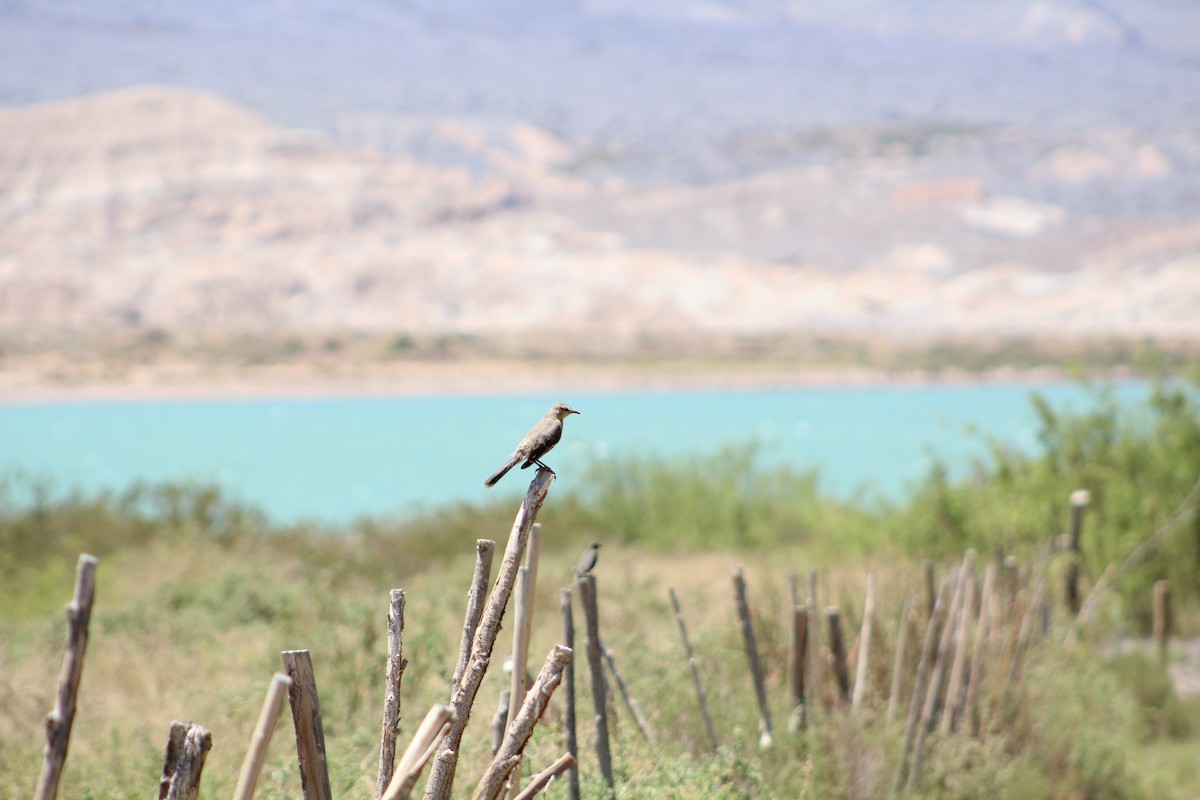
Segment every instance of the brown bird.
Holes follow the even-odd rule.
[[[575,568],[575,575],[577,579],[589,574],[596,564],[598,559],[598,549],[602,546],[599,542],[594,542],[582,552]]]
[[[524,469],[534,464],[551,471],[540,459],[560,441],[563,430],[563,421],[567,415],[580,413],[564,403],[555,403],[546,413],[541,420],[530,429],[504,464],[484,482],[484,487],[491,487],[497,482],[514,466],[519,462],[524,461],[520,468]]]

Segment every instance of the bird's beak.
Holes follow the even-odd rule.
[[[577,411],[573,409],[568,409],[568,414],[574,414],[578,415],[582,412]]]

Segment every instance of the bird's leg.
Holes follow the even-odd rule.
[[[539,466],[539,468],[546,470],[552,474],[556,474],[553,470],[538,459],[533,459],[533,463]]]

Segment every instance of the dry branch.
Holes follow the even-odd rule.
[[[579,800],[580,794],[579,776],[577,763],[578,753],[576,718],[575,672],[575,661],[573,657],[564,670],[565,709],[564,720],[567,755],[571,757],[569,765],[568,786],[568,800]],[[571,590],[565,588],[560,591],[563,620],[563,644],[575,653],[575,642],[573,612],[571,598]],[[522,795],[526,794],[537,780],[536,776]]]
[[[198,797],[201,775],[207,754],[212,745],[211,732],[195,723],[172,722],[164,757],[163,772],[160,781],[159,800],[194,800]]]
[[[56,797],[67,754],[88,638],[88,631],[95,592],[95,578],[98,558],[85,553],[78,559],[76,582],[73,598],[66,608],[68,626],[67,639],[54,708],[45,719],[46,739],[42,767],[35,793],[35,800],[52,800]]]
[[[532,777],[527,787],[516,796],[513,800],[530,800],[547,787],[551,781],[563,772],[576,767],[576,758],[569,753],[565,753],[548,768]]]
[[[382,796],[382,800],[406,800],[410,795],[424,767],[436,751],[438,746],[454,721],[454,711],[449,705],[435,704],[428,712],[396,766],[394,773]]]
[[[868,675],[869,652],[875,606],[875,598],[876,586],[874,572],[868,575],[864,612],[860,634],[855,682],[851,702],[851,708],[856,710],[861,707],[865,694]]]
[[[913,691],[910,701],[905,733],[903,753],[893,787],[893,791],[898,793],[905,784],[909,757],[912,752],[921,711],[924,705],[926,683],[928,674],[935,656],[940,622],[945,612],[946,596],[950,581],[946,581],[937,595],[932,612],[928,618],[920,659],[918,663]]]
[[[608,727],[606,700],[607,694],[605,687],[599,632],[599,619],[595,576],[587,575],[580,578],[578,582],[585,615],[587,638],[587,653],[591,677],[591,684],[596,732],[595,737],[595,746],[602,775],[611,794],[615,784],[613,772]]]
[[[702,714],[705,721],[707,733],[714,750],[719,749],[719,742],[699,673],[698,663],[695,657],[681,609],[674,587],[669,587],[668,591],[685,649],[688,663]]]
[[[633,698],[623,677],[617,667],[613,651],[600,639],[600,646],[604,659],[621,695],[626,706],[634,720],[641,734],[649,743],[653,744],[655,740],[648,722],[644,716],[635,698]]]
[[[316,685],[309,651],[305,650],[283,651],[281,655],[288,676],[292,681],[289,691],[289,700],[294,723],[303,796],[307,800],[330,800],[331,794],[325,752],[325,746]]]
[[[394,767],[395,751],[400,719],[400,689],[403,672],[408,662],[403,657],[402,643],[404,622],[405,592],[401,589],[392,589],[389,594],[389,611],[387,619],[388,633],[388,652],[386,668],[384,709],[381,738],[380,759],[376,798],[381,798],[389,785]]]
[[[947,690],[940,730],[943,735],[952,732],[957,725],[964,701],[964,687],[970,627],[974,609],[974,597],[975,579],[973,565],[964,565],[965,579],[964,592],[956,625],[955,650]]]
[[[763,674],[746,594],[746,590],[743,567],[738,566],[733,569],[733,578],[735,601],[745,650],[750,669],[760,713],[760,747],[764,749],[769,748],[773,742],[771,721]]]
[[[451,692],[456,689],[465,671],[470,659],[472,642],[482,614],[487,592],[487,585],[490,577],[495,545],[494,540],[480,539],[476,541],[477,552],[475,566],[468,598],[465,618],[458,659],[451,684]]]
[[[527,685],[527,668],[533,588],[531,583],[532,573],[528,566],[521,566],[518,571],[513,602],[514,610],[512,669],[507,720],[515,719],[524,702]],[[511,774],[511,788],[514,795],[519,789],[519,770],[514,770]],[[527,553],[533,549],[533,541],[532,536],[527,548]]]
[[[890,728],[895,720],[895,715],[900,703],[903,683],[903,673],[906,662],[908,639],[913,626],[912,615],[912,597],[906,594],[902,603],[897,646],[893,668],[888,703],[885,720],[886,726]]]
[[[980,605],[980,613],[964,703],[964,712],[969,717],[971,735],[978,736],[980,728],[980,716],[978,706],[983,677],[987,646],[991,631],[991,619],[993,615],[994,594],[998,568],[997,562],[993,560],[988,563],[985,573],[984,583]]]
[[[234,800],[250,800],[253,796],[282,707],[284,698],[292,682],[286,674],[275,673],[270,684],[241,769],[234,795]]]

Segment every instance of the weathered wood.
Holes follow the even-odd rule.
[[[402,678],[407,662],[403,657],[402,645],[404,621],[405,593],[403,589],[392,589],[389,594],[389,610],[387,619],[388,637],[388,650],[385,681],[385,694],[376,798],[381,798],[389,785],[393,771],[396,745],[400,719],[400,691]]]
[[[981,717],[978,702],[981,695],[988,641],[991,634],[995,587],[998,570],[998,562],[992,559],[987,565],[980,605],[980,616],[972,655],[964,707],[964,713],[968,716],[971,736],[979,736]]]
[[[585,575],[578,580],[585,617],[587,638],[587,653],[590,671],[593,702],[595,730],[595,746],[600,769],[610,793],[613,793],[615,783],[613,773],[609,736],[602,656],[599,635],[599,617],[595,576]]]
[[[945,613],[949,583],[948,579],[942,586],[935,601],[933,612],[928,618],[921,654],[917,668],[913,690],[910,700],[903,751],[893,788],[893,793],[898,793],[905,784],[905,780],[908,774],[909,757],[913,750],[916,734],[925,700],[926,682],[935,657],[941,620]]]
[[[698,701],[705,723],[707,732],[714,751],[719,748],[719,742],[702,683],[697,662],[677,595],[673,587],[668,587],[668,592],[684,646],[687,659]]]
[[[494,756],[502,743],[509,716],[511,689],[503,689],[499,695],[497,708],[490,723],[491,745],[491,751]]]
[[[575,660],[573,657],[564,668],[565,713],[564,718],[566,753],[571,759],[568,769],[568,800],[580,800],[580,786],[577,760],[578,754],[576,710],[575,675]],[[563,628],[563,644],[575,653],[575,634],[571,593],[570,589],[565,588],[560,590]],[[523,794],[529,791],[528,786]]]
[[[572,660],[572,650],[561,645],[555,645],[548,655],[546,661],[517,714],[511,719],[502,745],[482,777],[474,795],[474,800],[493,800],[503,792],[506,780],[522,759],[525,747],[538,721],[544,712],[554,691],[561,681],[566,664]]]
[[[472,643],[482,614],[494,555],[495,541],[480,538],[476,543],[477,553],[471,587],[468,593],[467,605],[458,659],[451,683],[451,693],[455,690],[460,682],[470,660]]]
[[[453,723],[455,711],[450,706],[443,704],[435,704],[428,712],[396,765],[393,775],[382,796],[382,800],[406,800],[410,797],[424,767],[434,754]]]
[[[510,532],[502,563],[473,639],[470,659],[459,684],[454,688],[451,704],[455,712],[455,718],[435,757],[424,795],[425,800],[446,800],[452,790],[459,749],[464,731],[469,721],[470,710],[488,667],[504,613],[514,587],[523,552],[538,512],[545,500],[555,473],[540,467],[528,489]]]
[[[1064,578],[1064,596],[1066,605],[1073,616],[1077,616],[1081,609],[1081,603],[1079,582],[1082,556],[1081,549],[1081,538],[1084,514],[1090,499],[1090,493],[1085,490],[1075,490],[1070,496],[1070,506],[1071,512],[1068,544],[1069,560]]]
[[[211,732],[195,723],[172,722],[164,757],[163,773],[160,781],[159,800],[194,800],[198,797],[201,775],[207,754],[212,745]]]
[[[602,654],[609,672],[616,683],[623,700],[641,734],[646,741],[651,744],[655,744],[655,739],[650,727],[637,702],[629,690],[627,685],[616,664],[614,652],[601,639],[600,643]]]
[[[818,602],[818,575],[816,570],[810,570],[809,574],[807,603],[808,614],[807,627],[808,640],[807,649],[807,659],[808,677],[806,683],[808,698],[806,706],[806,715],[810,720],[822,702],[823,672],[823,661],[820,630],[821,624]]]
[[[35,792],[35,800],[52,800],[56,798],[67,755],[88,639],[91,612],[94,600],[98,560],[95,556],[84,554],[78,559],[73,599],[66,607],[68,627],[64,654],[54,706],[45,719],[46,744],[44,749],[42,766]]]
[[[531,573],[529,566],[521,566],[518,571],[513,602],[514,612],[511,685],[509,699],[508,720],[515,719],[525,699],[529,642],[531,627],[532,598]],[[510,784],[510,792],[514,795],[519,792],[520,770],[515,768],[509,776]],[[533,548],[532,536],[527,551],[527,555]]]
[[[873,622],[875,610],[875,576],[873,572],[868,574],[865,602],[860,634],[856,670],[856,675],[851,702],[851,707],[854,711],[860,708],[865,697],[868,674],[869,656]]]
[[[772,726],[764,679],[746,593],[744,571],[741,566],[736,566],[733,571],[734,597],[744,646],[760,712],[760,747],[764,749],[768,748],[773,744]]]
[[[938,591],[935,578],[935,566],[932,560],[925,560],[923,563],[923,576],[926,605],[926,619],[932,616]]]
[[[513,800],[530,800],[549,786],[552,780],[566,771],[577,768],[576,758],[571,753],[564,753],[547,769],[531,777],[528,786]]]
[[[282,707],[284,699],[292,681],[285,673],[275,673],[270,684],[252,736],[251,741],[240,772],[234,795],[234,800],[250,800],[253,796]]]
[[[829,629],[831,654],[833,670],[837,687],[837,700],[839,705],[844,706],[850,703],[851,691],[846,651],[840,616],[840,609],[836,606],[830,606],[826,610]]]
[[[902,610],[898,624],[897,645],[892,672],[888,703],[885,719],[885,725],[890,728],[894,724],[896,712],[900,705],[903,686],[904,669],[906,665],[908,641],[913,624],[912,597],[907,593],[902,602]]]
[[[789,731],[794,732],[805,729],[807,721],[807,705],[805,679],[807,669],[807,633],[808,611],[804,604],[794,604],[792,608],[790,635],[788,672],[791,705],[789,715]]]
[[[1153,631],[1155,650],[1160,664],[1165,668],[1168,663],[1168,651],[1172,625],[1172,617],[1170,584],[1168,580],[1159,580],[1153,586],[1153,606],[1154,610],[1153,625]]]
[[[289,688],[289,700],[295,728],[299,766],[303,796],[307,800],[330,800],[331,794],[326,760],[325,745],[316,684],[309,650],[295,650],[281,652],[285,671],[292,682]]]
[[[956,625],[954,652],[940,727],[941,734],[946,735],[956,730],[965,700],[966,662],[969,646],[969,633],[974,611],[974,599],[975,579],[973,565],[964,565],[965,583],[963,596]]]

